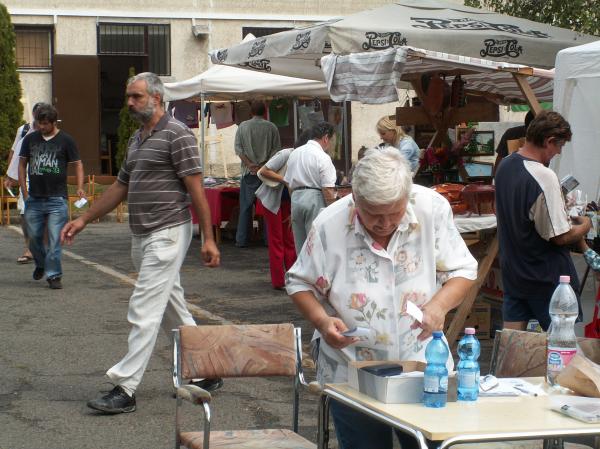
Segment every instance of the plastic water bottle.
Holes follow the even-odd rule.
[[[575,293],[570,285],[570,276],[560,276],[560,281],[551,298],[549,308],[549,312],[551,319],[551,323],[547,338],[548,343],[547,362],[547,382],[554,387],[556,384],[556,378],[577,352],[577,340],[574,329],[574,324],[579,312],[578,301]]]
[[[478,397],[479,388],[480,368],[477,360],[480,354],[480,344],[476,337],[474,328],[465,328],[465,334],[459,342],[458,347],[458,353],[460,360],[457,366],[458,376],[458,401],[475,401]]]
[[[449,355],[449,350],[446,344],[442,338],[443,332],[434,330],[432,339],[428,344],[425,351],[425,355],[427,364],[424,374],[424,395],[423,402],[426,407],[438,408],[446,406],[448,385],[448,371],[446,367],[446,363]]]

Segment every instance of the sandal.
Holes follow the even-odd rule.
[[[18,257],[17,262],[19,264],[27,264],[32,262],[33,261],[33,257],[31,256],[25,255]]]

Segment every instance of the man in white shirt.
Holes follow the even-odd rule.
[[[336,196],[335,191],[336,171],[330,157],[327,153],[332,142],[335,131],[333,126],[326,122],[320,122],[311,129],[312,139],[302,146],[294,150],[289,157],[284,181],[292,192],[291,199],[291,207],[292,227],[296,251],[300,252],[315,217],[319,214],[320,210],[333,202]]]
[[[18,179],[19,175],[18,171],[20,151],[24,137],[28,134],[36,130],[35,120],[33,118],[31,123],[27,123],[19,127],[16,133],[13,144],[8,156],[8,162],[5,180],[4,181],[4,188],[9,189],[19,185]],[[17,258],[17,263],[22,264],[32,263],[33,257],[29,249],[29,240],[24,212],[25,208],[22,194],[19,188],[19,194],[17,206],[20,214],[20,221],[25,243],[25,248],[23,254]],[[32,118],[39,107],[42,103],[36,103],[33,108],[32,113]]]

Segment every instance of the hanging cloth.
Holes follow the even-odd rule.
[[[269,109],[269,113],[270,121],[278,127],[284,127],[289,126],[289,101],[285,99],[275,99],[270,102]]]
[[[233,108],[231,103],[228,102],[224,103],[210,103],[210,110],[212,121],[216,126],[217,129],[220,129],[228,127],[234,124],[233,115]]]

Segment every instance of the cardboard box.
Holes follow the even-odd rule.
[[[417,371],[422,373],[426,367],[425,363],[416,361],[363,361],[361,362],[349,362],[348,371],[348,384],[357,390],[384,403],[418,403],[422,402],[423,396],[423,376],[409,377],[384,377],[376,376],[359,368],[386,363],[398,363],[402,365],[404,373]],[[456,380],[455,373],[449,374],[448,397],[448,401],[452,402],[457,400]]]
[[[464,328],[468,327],[472,327],[476,329],[476,337],[480,340],[485,340],[490,338],[491,314],[490,304],[476,301],[473,305],[471,311],[467,316],[462,330],[458,337],[460,339],[464,333]],[[446,316],[444,328],[445,333],[446,333],[457,311],[451,311]]]

